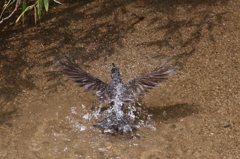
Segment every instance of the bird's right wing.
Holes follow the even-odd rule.
[[[70,65],[60,62],[61,66],[62,66],[61,68],[64,74],[68,76],[68,77],[76,82],[80,87],[84,87],[85,89],[85,91],[91,92],[97,96],[101,102],[108,102],[110,99],[107,92],[107,88],[108,84],[93,76],[82,69],[78,67]]]
[[[173,73],[174,73],[174,69],[177,67],[171,66],[170,67],[163,69],[154,70],[144,75],[134,79],[128,83],[124,85],[125,89],[124,97],[125,101],[124,102],[126,103],[131,102],[138,98],[138,97],[143,95],[144,93],[153,88],[157,86],[158,83],[162,82],[167,79],[167,76]]]

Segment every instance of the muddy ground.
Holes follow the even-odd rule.
[[[72,1],[64,2],[60,5],[52,4],[49,13],[43,16],[39,24],[34,26],[34,21],[31,11],[25,20],[25,24],[14,24],[16,16],[1,25],[0,66],[0,158],[9,159],[19,159],[88,158],[155,159],[159,158],[164,159],[176,158],[189,159],[224,158],[233,159],[240,158],[240,39],[240,1],[230,0],[181,0],[163,1],[111,0],[89,1],[83,0],[78,2]],[[113,62],[119,67],[125,83],[133,78],[141,75],[155,68],[165,59],[171,59],[179,67],[169,80],[149,92],[136,103],[131,104],[137,108],[139,119],[144,122],[135,132],[124,134],[106,134],[92,125],[100,120],[92,116],[94,111],[100,104],[95,96],[85,92],[74,83],[66,78],[59,70],[58,61],[65,60],[66,57],[79,64],[82,68],[106,82],[110,82],[110,69]]]

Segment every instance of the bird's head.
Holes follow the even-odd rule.
[[[111,71],[112,75],[111,76],[112,80],[121,80],[121,78],[119,70],[114,64],[115,63],[112,63],[112,67]]]

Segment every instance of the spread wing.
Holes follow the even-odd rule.
[[[174,69],[177,68],[172,66],[173,67],[171,67],[164,69],[155,70],[148,73],[144,75],[134,79],[128,83],[124,85],[125,89],[124,97],[125,101],[124,102],[126,103],[131,102],[138,98],[138,97],[143,95],[144,93],[153,88],[157,86],[158,83],[162,82],[167,79],[167,76],[173,73],[174,73]]]
[[[101,102],[108,102],[110,98],[109,97],[107,91],[107,86],[109,85],[103,82],[99,79],[95,77],[78,67],[66,64],[61,62],[62,68],[63,73],[76,82],[80,87],[84,87],[86,92],[91,92],[97,96]]]

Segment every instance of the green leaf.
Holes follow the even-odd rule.
[[[25,10],[27,6],[26,4],[26,0],[23,0],[23,9],[21,10]]]
[[[56,0],[52,0],[56,3],[60,4],[62,3]]]
[[[49,0],[44,0],[43,3],[44,1],[44,5],[46,12],[48,12],[49,6]]]
[[[16,0],[13,0],[8,6],[8,7],[13,4]]]
[[[20,18],[24,16],[25,12],[33,8],[33,6],[28,6],[28,8],[27,6],[23,12],[22,12],[18,18],[17,17],[16,24],[18,22]]]
[[[41,14],[43,5],[43,0],[38,0],[37,6],[37,10],[39,18],[41,18]]]
[[[23,0],[23,4],[22,11],[23,11],[27,8],[26,1],[27,0]],[[24,24],[24,13],[22,16],[23,22]]]
[[[16,0],[12,0],[6,7],[7,8],[13,4]],[[8,3],[7,1],[6,3]],[[2,8],[1,7],[1,9],[2,9]]]

